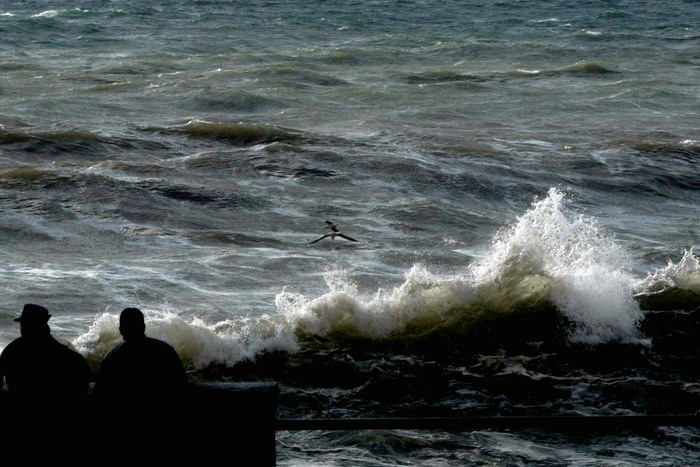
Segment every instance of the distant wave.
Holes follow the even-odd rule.
[[[611,143],[612,146],[619,145],[624,145],[639,151],[650,153],[660,153],[666,156],[673,155],[694,163],[700,162],[700,141],[693,140],[673,141],[644,137],[641,138],[616,140]]]
[[[67,127],[60,125],[45,127],[23,126],[11,129],[0,127],[0,145],[6,145],[5,149],[9,151],[16,149],[20,150],[22,154],[45,153],[68,153],[82,157],[99,158],[104,157],[96,148],[113,148],[120,152],[137,148],[162,149],[162,144],[156,141],[132,137],[102,134],[88,129]]]
[[[151,131],[158,131],[179,133],[193,137],[223,140],[239,144],[257,144],[284,141],[294,141],[302,138],[303,134],[293,130],[280,128],[275,126],[250,123],[234,123],[212,122],[193,120],[182,126],[169,129],[150,128]]]
[[[105,140],[101,136],[95,133],[88,131],[72,129],[50,130],[19,130],[9,131],[0,129],[0,142],[11,143],[35,140],[56,141],[60,141],[80,143],[85,143],[100,142]]]
[[[31,16],[34,18],[53,18],[59,15],[59,11],[55,10],[47,10],[40,13]]]
[[[436,70],[434,71],[415,73],[394,73],[394,77],[399,80],[404,81],[409,84],[435,84],[459,82],[480,82],[488,79],[485,77],[469,74],[463,74],[448,70]]]
[[[397,80],[410,84],[424,85],[429,84],[467,83],[475,86],[485,82],[502,80],[506,78],[526,78],[572,76],[594,76],[618,73],[613,69],[601,63],[588,61],[582,61],[573,65],[560,68],[530,69],[518,69],[501,72],[461,73],[450,70],[436,70],[413,73],[403,73],[393,72],[392,77]]]
[[[588,61],[582,61],[564,68],[540,69],[531,70],[519,69],[508,72],[508,75],[516,77],[560,76],[571,75],[569,76],[584,75],[603,75],[616,73],[616,71],[600,63]]]
[[[272,99],[268,99],[249,92],[241,91],[219,91],[215,92],[208,90],[197,92],[192,99],[195,107],[209,111],[235,111],[252,112],[276,108],[281,108],[285,107],[284,103]]]
[[[21,187],[30,184],[38,184],[42,186],[46,186],[51,184],[58,183],[62,180],[65,181],[67,177],[61,177],[58,173],[51,171],[38,169],[30,167],[20,167],[4,171],[0,171],[0,179],[6,186],[17,186]]]
[[[307,86],[311,85],[328,87],[335,86],[347,85],[348,82],[328,74],[313,71],[299,67],[293,66],[271,66],[256,71],[255,75],[271,77],[282,80],[297,83],[298,85]]]

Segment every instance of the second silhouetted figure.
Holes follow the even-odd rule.
[[[146,336],[144,316],[138,308],[125,308],[120,315],[120,332],[124,340],[108,352],[103,359],[94,390],[95,395],[119,398],[123,400],[163,398],[178,396],[184,392],[187,384],[185,372],[180,359],[173,347],[163,341]]]

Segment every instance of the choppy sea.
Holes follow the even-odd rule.
[[[279,418],[363,417],[687,414],[700,409],[700,4],[697,0],[523,1],[389,0],[312,1],[9,1],[0,2],[0,293],[0,347],[19,335],[14,319],[25,302],[49,307],[53,334],[73,344],[97,372],[102,355],[120,339],[117,324],[120,309],[135,305],[146,312],[148,333],[174,345],[194,381],[276,381],[281,387]],[[474,465],[679,466],[700,465],[700,431],[678,426],[644,434],[557,434],[534,430],[279,432],[279,466],[453,466]],[[358,243],[338,237],[308,244],[328,232],[326,220]]]

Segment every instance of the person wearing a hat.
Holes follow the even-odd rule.
[[[58,342],[51,334],[48,322],[51,316],[45,307],[28,303],[23,309],[21,316],[14,320],[20,323],[21,336],[8,344],[0,356],[0,386],[6,382],[9,393],[24,396],[81,396],[86,394],[89,386],[90,370],[83,356]]]
[[[155,399],[165,400],[182,395],[187,388],[187,379],[180,357],[171,345],[161,340],[146,336],[144,314],[137,308],[130,307],[122,310],[119,329],[124,340],[107,353],[102,361],[93,392],[95,396],[119,399],[124,402],[132,402],[136,400],[147,400],[151,402]]]

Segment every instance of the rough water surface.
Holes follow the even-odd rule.
[[[176,348],[194,381],[277,381],[281,386],[280,418],[550,415],[627,415],[695,413],[700,401],[699,365],[700,319],[700,80],[700,7],[692,0],[655,1],[298,1],[236,2],[208,0],[40,2],[20,0],[0,4],[0,235],[1,347],[19,334],[14,319],[26,302],[48,306],[53,334],[74,344],[96,372],[103,354],[120,339],[117,316],[122,308],[136,305],[146,313],[149,335],[167,340]],[[700,431],[678,426],[647,433],[551,433],[537,430],[278,432],[278,464],[287,466],[464,465],[699,465]],[[326,219],[359,243],[324,239]]]

